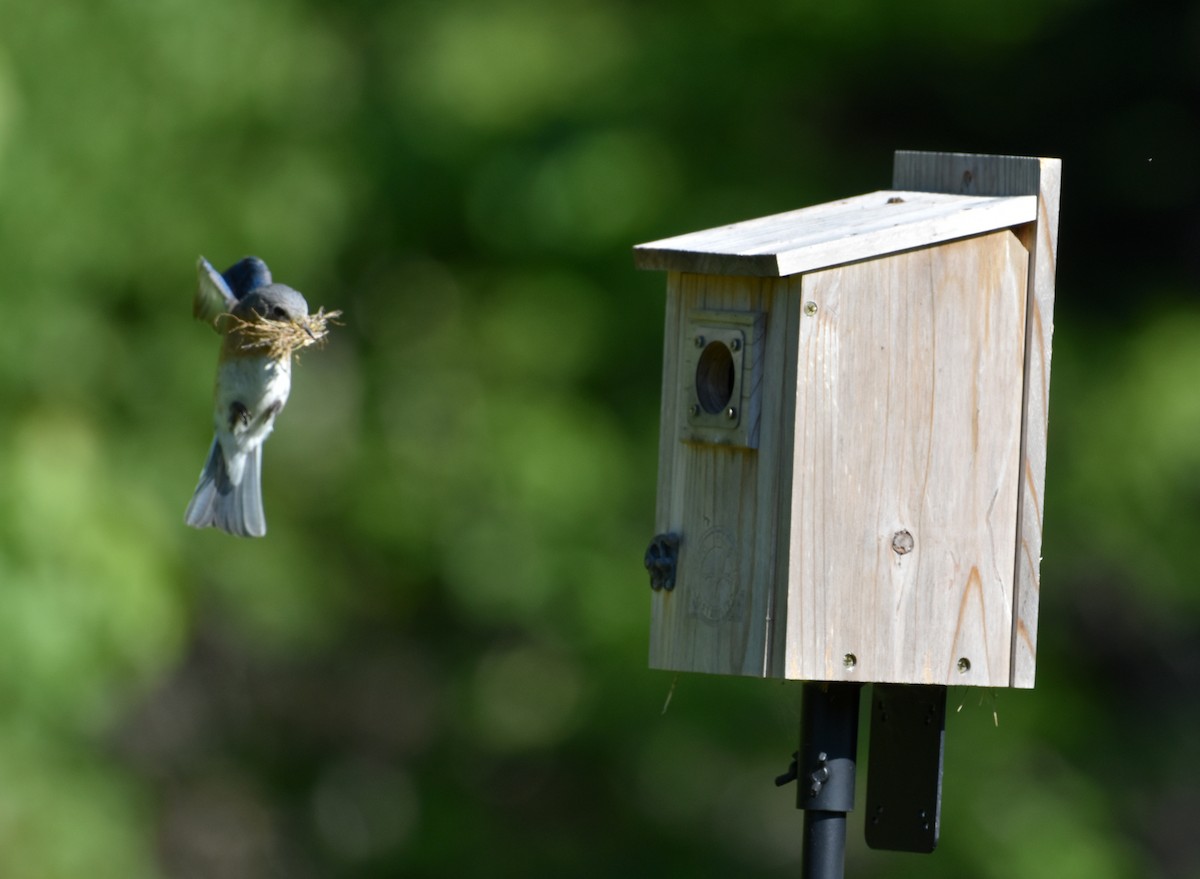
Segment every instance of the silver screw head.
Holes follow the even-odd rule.
[[[725,417],[730,420],[735,420],[737,417],[737,408],[730,406],[725,411]]]
[[[732,338],[729,343],[729,347],[731,351],[736,352],[740,350],[742,345],[741,340],[737,338]]]
[[[696,335],[694,338],[694,344],[696,348],[702,348],[705,346],[706,340],[703,335]]]
[[[805,303],[804,308],[804,314],[807,316],[812,317],[816,315],[818,311],[818,307],[816,303],[811,301]]]

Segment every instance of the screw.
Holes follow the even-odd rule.
[[[971,669],[971,661],[966,657],[961,657],[957,662],[957,669],[960,674],[965,674]]]
[[[696,348],[703,348],[706,341],[704,335],[697,335],[694,339],[694,344]]]
[[[810,301],[804,305],[804,314],[810,317],[817,315],[818,308],[817,303]]]
[[[847,653],[843,658],[843,665],[847,670],[851,670],[855,668],[857,661],[856,656],[852,653]]]
[[[700,406],[695,403],[690,405],[688,410],[690,415],[694,417],[699,415],[700,411]]]
[[[728,407],[725,411],[725,415],[727,419],[732,420],[736,420],[737,416],[737,411],[735,407]]]
[[[815,797],[819,794],[824,785],[829,779],[830,775],[830,771],[827,765],[828,755],[824,752],[818,753],[818,766],[809,776],[811,782],[810,791],[810,796]]]
[[[732,338],[729,343],[729,347],[731,351],[736,352],[740,350],[742,345],[740,338]]]

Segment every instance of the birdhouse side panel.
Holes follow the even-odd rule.
[[[1040,600],[1040,572],[1046,469],[1052,341],[1054,325],[1053,313],[1057,256],[1057,236],[1062,162],[1056,159],[1040,159],[1039,164],[1039,212],[1037,222],[1023,227],[1023,240],[1030,253],[1030,262],[1027,319],[1027,353],[1020,521],[1016,584],[1012,687],[1033,688],[1036,675],[1038,612]]]
[[[799,341],[787,621],[787,677],[805,679],[1009,686],[1024,357],[1027,252],[1014,234],[1004,231],[804,275]]]
[[[761,676],[781,672],[780,653],[772,660],[772,651],[782,648],[783,618],[775,612],[785,580],[778,575],[779,544],[788,534],[779,522],[780,511],[789,511],[787,473],[781,473],[781,462],[790,467],[790,457],[780,454],[793,423],[792,413],[781,408],[794,401],[794,388],[784,392],[785,375],[794,375],[794,341],[799,279],[727,277],[672,273],[668,277],[656,531],[679,537],[675,588],[652,593],[650,665],[655,668],[725,674]],[[713,383],[731,396],[710,400],[702,387],[714,374],[719,379]],[[713,367],[697,354],[712,351],[716,345],[722,357]],[[792,316],[792,344],[787,341],[789,302]]]
[[[1047,158],[896,151],[892,187],[939,193],[970,193],[978,195],[1011,196],[1037,195],[1036,217],[1016,229],[1029,253],[1029,260],[1022,479],[1019,492],[1018,554],[1014,602],[1015,612],[1011,686],[1025,688],[1034,686],[1037,654],[1036,644],[1040,590],[1040,570],[1045,478],[1049,388],[1058,224],[1062,166],[1061,159]]]

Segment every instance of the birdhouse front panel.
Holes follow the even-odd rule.
[[[668,281],[657,519],[659,532],[681,535],[676,582],[689,584],[686,589],[664,591],[652,610],[651,663],[657,667],[760,676],[775,673],[769,657],[773,629],[782,635],[784,620],[775,607],[780,589],[786,587],[785,552],[779,543],[789,537],[779,529],[780,513],[789,505],[788,486],[780,481],[781,450],[792,427],[784,397],[794,395],[794,331],[797,324],[801,279],[720,277],[671,272]]]

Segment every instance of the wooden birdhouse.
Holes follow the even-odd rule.
[[[637,267],[668,272],[656,537],[646,557],[653,577],[650,665],[664,669],[822,681],[1033,687],[1034,678],[1060,162],[1056,159],[897,152],[891,189],[641,245],[634,249]]]

